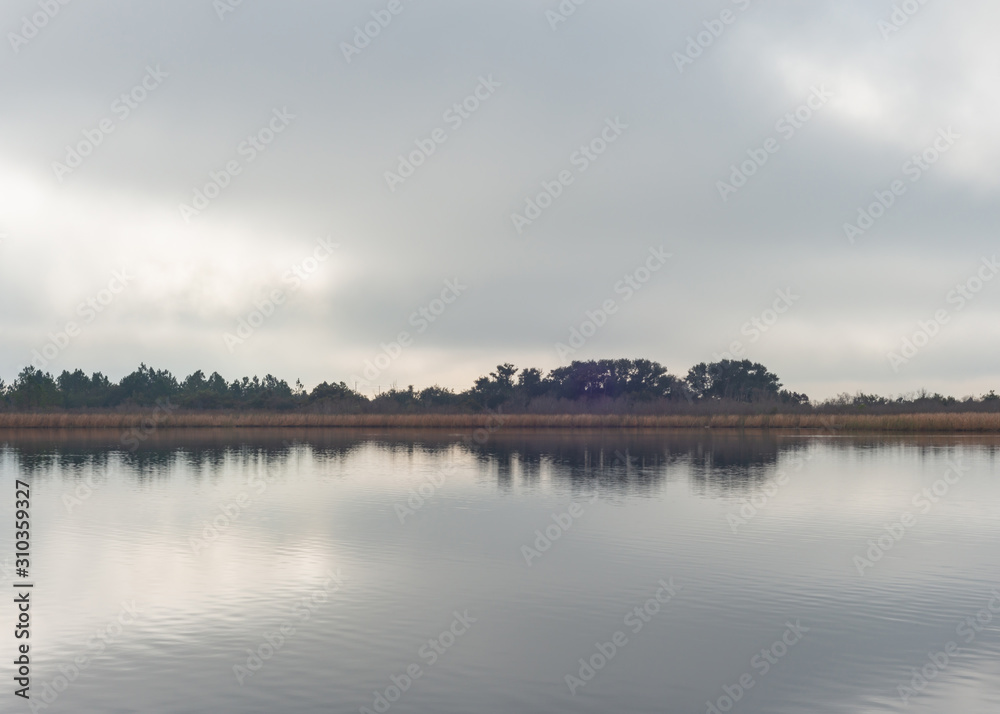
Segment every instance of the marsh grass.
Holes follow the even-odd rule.
[[[945,432],[1000,433],[1000,413],[830,414],[674,415],[574,414],[325,414],[257,412],[173,412],[169,413],[135,412],[94,413],[54,412],[22,413],[0,413],[0,428],[125,429],[155,426],[159,428],[387,428],[440,429],[510,428],[521,429],[571,428],[590,429],[648,428],[671,429],[711,428],[716,429],[800,429],[827,432],[941,433]]]

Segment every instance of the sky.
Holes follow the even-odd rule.
[[[79,368],[119,379],[142,363],[183,376],[199,369],[232,378],[269,373],[292,382],[344,381],[369,394],[394,385],[464,387],[502,362],[551,370],[575,359],[649,358],[681,376],[695,363],[730,357],[762,362],[790,388],[820,400],[844,392],[906,393],[921,388],[962,396],[1000,388],[997,257],[1000,47],[994,38],[1000,7],[986,0],[825,2],[578,0],[295,2],[217,0],[125,1],[6,0],[0,21],[0,374],[8,383],[29,363],[54,373]]]

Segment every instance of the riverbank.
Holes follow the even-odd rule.
[[[52,412],[44,413],[0,413],[0,428],[92,429],[211,428],[329,428],[486,429],[603,429],[797,429],[823,433],[1000,433],[1000,413],[824,414],[690,415],[503,414],[491,413],[465,414],[355,414],[351,415],[259,412],[146,412],[97,413]]]

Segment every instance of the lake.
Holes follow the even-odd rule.
[[[863,437],[734,432],[508,431],[489,432],[333,430],[188,430],[152,432],[131,451],[116,431],[0,431],[4,588],[22,580],[13,571],[15,479],[31,484],[30,704],[13,696],[9,663],[2,710],[111,714],[384,712],[441,714],[719,712],[1000,712],[1000,439],[989,437]],[[0,610],[5,662],[16,656],[15,607],[9,600]]]

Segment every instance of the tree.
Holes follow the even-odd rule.
[[[64,370],[56,380],[58,388],[62,395],[62,404],[69,408],[92,407],[99,407],[110,406],[113,386],[106,376],[98,372],[88,377],[82,370],[78,369],[71,373]]]
[[[325,382],[315,387],[305,400],[311,410],[329,413],[336,412],[357,411],[361,405],[367,403],[367,398],[350,389],[342,380],[341,382],[332,384]]]
[[[744,402],[766,401],[778,397],[781,384],[777,376],[769,371],[762,365],[745,359],[741,361],[725,360],[708,364],[701,363],[691,368],[686,378],[686,382],[694,394],[703,399],[721,399]]]
[[[203,370],[197,370],[197,371],[188,376],[181,384],[181,389],[186,392],[196,393],[205,390],[207,387],[207,383]]]
[[[213,372],[206,382],[206,388],[211,392],[220,395],[224,395],[228,393],[228,385],[223,377],[216,372]]]
[[[33,366],[23,368],[15,380],[10,389],[11,400],[16,408],[33,408],[63,406],[63,400],[56,383],[51,374],[42,372]]]
[[[518,376],[517,390],[526,401],[542,395],[546,392],[548,386],[543,378],[541,370],[536,368],[524,368]]]
[[[390,411],[394,412],[402,410],[407,411],[412,411],[417,403],[417,395],[412,384],[405,390],[401,390],[393,386],[388,390],[377,395],[372,404],[381,407],[386,407]]]
[[[421,406],[435,408],[455,406],[461,404],[463,397],[448,389],[436,385],[421,390],[418,395],[418,400]]]
[[[491,372],[489,376],[478,378],[471,392],[474,398],[483,406],[490,409],[495,409],[511,399],[514,395],[514,377],[517,373],[517,369],[513,364],[505,363],[498,366],[496,371]]]
[[[179,384],[176,393],[178,405],[190,408],[203,409],[214,409],[234,406],[235,403],[228,392],[228,386],[223,378],[216,372],[206,379],[203,370],[196,370]]]
[[[557,396],[567,399],[624,398],[643,400],[673,398],[679,394],[680,381],[668,374],[666,368],[656,362],[642,359],[617,359],[619,360],[574,361],[570,365],[555,369],[550,374],[549,379]]]
[[[681,384],[679,380],[667,372],[666,368],[659,363],[644,359],[634,360],[617,360],[614,365],[617,378],[615,393],[643,400],[648,400],[658,398],[671,398],[679,395]]]
[[[476,380],[472,389],[459,393],[436,386],[422,390],[393,388],[372,401],[341,383],[322,383],[308,393],[298,379],[293,387],[272,375],[247,377],[228,382],[216,371],[208,377],[199,369],[179,382],[169,371],[154,369],[143,364],[115,384],[99,372],[88,377],[82,370],[64,371],[55,379],[33,367],[26,367],[11,386],[0,380],[0,406],[22,408],[53,407],[82,408],[109,407],[150,407],[169,399],[176,406],[200,409],[257,409],[280,410],[296,408],[342,412],[386,409],[390,412],[451,409],[463,411],[476,408],[516,410],[527,408],[534,399],[565,400],[585,403],[600,400],[614,401],[616,410],[628,409],[632,403],[697,398],[749,402],[767,400],[790,405],[808,405],[807,396],[782,389],[777,377],[760,364],[730,360],[693,366],[684,381],[668,373],[663,365],[647,359],[606,359],[574,362],[545,374],[538,368],[519,369],[511,363],[499,364],[494,371]],[[879,405],[885,408],[918,404],[939,409],[955,407],[956,399],[922,391],[914,396],[891,401],[875,395],[841,396],[839,406]],[[981,403],[1000,400],[992,391]],[[571,410],[606,408],[581,406]],[[643,411],[657,408],[645,406]]]
[[[178,392],[179,386],[175,377],[167,370],[155,370],[141,363],[139,369],[124,377],[118,385],[118,395],[116,399],[117,403],[132,403],[138,405],[147,405],[154,404],[158,400],[168,399]]]
[[[809,397],[803,393],[799,393],[787,390],[781,390],[778,395],[779,400],[783,403],[792,404],[806,405],[810,403]]]
[[[261,381],[255,376],[252,382],[244,381],[247,385],[244,389],[244,400],[246,405],[253,408],[286,409],[290,408],[294,405],[292,389],[285,380],[280,380],[268,373]]]

